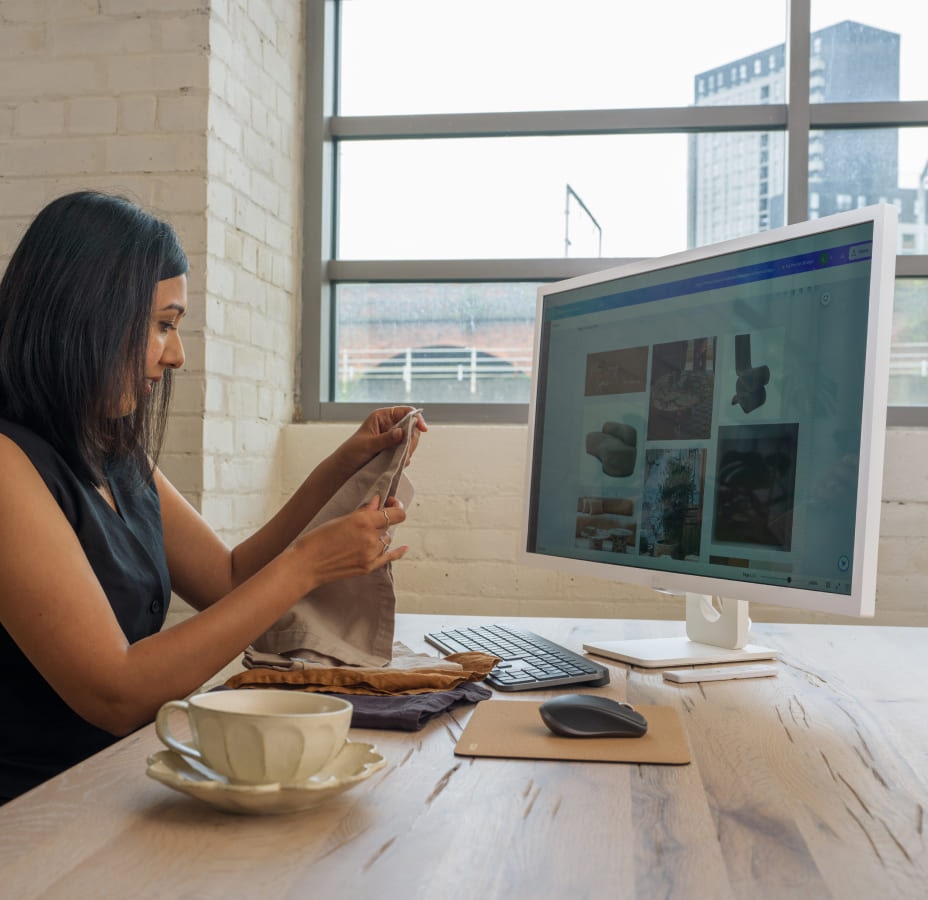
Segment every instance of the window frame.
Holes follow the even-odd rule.
[[[304,173],[303,295],[296,420],[301,421],[357,421],[369,412],[371,405],[322,400],[334,379],[332,315],[335,285],[341,282],[463,282],[552,281],[627,263],[629,259],[339,260],[335,251],[338,141],[480,137],[666,134],[736,131],[783,131],[786,135],[786,222],[791,223],[808,218],[809,132],[817,130],[886,127],[928,127],[928,101],[811,103],[809,93],[811,33],[810,0],[788,0],[787,61],[787,102],[783,104],[447,114],[340,116],[335,108],[338,72],[338,0],[305,4],[306,58]],[[429,404],[429,421],[459,423],[526,423],[529,404]],[[888,407],[888,425],[928,427],[928,407]],[[928,255],[898,255],[896,277],[928,278]]]

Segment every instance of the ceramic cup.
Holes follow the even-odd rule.
[[[247,689],[202,693],[185,700],[168,701],[159,710],[155,723],[158,736],[170,749],[198,761],[234,782],[245,784],[295,783],[309,778],[335,757],[345,743],[352,715],[352,705],[347,700],[298,691],[266,689]],[[170,727],[171,716],[181,712],[186,713],[193,741],[187,744],[175,737]]]

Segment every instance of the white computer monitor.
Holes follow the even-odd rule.
[[[587,650],[647,667],[770,658],[775,651],[749,641],[749,601],[857,617],[871,616],[874,611],[896,242],[896,209],[877,205],[546,285],[538,291],[522,559],[530,564],[685,595],[687,635],[678,640],[616,641],[606,634],[584,645]]]

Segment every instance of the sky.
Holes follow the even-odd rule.
[[[782,43],[786,33],[786,4],[781,0],[667,0],[649,4],[620,0],[451,0],[346,0],[344,18],[345,51],[341,80],[343,114],[420,113],[513,110],[684,106],[692,104],[695,74]],[[567,183],[579,195],[602,228],[602,255],[620,257],[669,253],[685,248],[687,138],[674,135],[380,143],[375,154],[361,143],[342,145],[342,222],[351,223],[351,240],[344,239],[340,255],[349,258],[395,258],[597,256],[599,234],[576,204],[567,208]],[[812,30],[848,19],[901,34],[901,100],[928,100],[928,55],[922,51],[928,31],[928,3],[909,0],[811,0]],[[900,134],[900,186],[913,187],[928,157],[928,128]]]

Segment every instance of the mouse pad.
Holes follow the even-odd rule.
[[[688,764],[691,760],[687,738],[677,709],[666,706],[634,706],[648,721],[648,731],[641,737],[568,738],[554,735],[542,721],[539,710],[542,701],[484,700],[477,705],[455,747],[455,755],[514,758],[643,763],[678,765]]]

